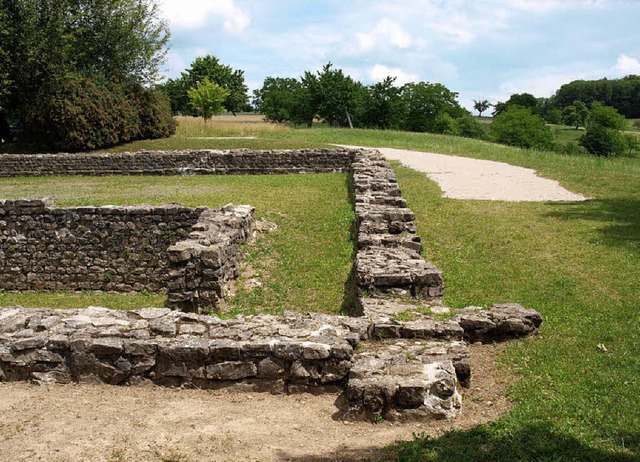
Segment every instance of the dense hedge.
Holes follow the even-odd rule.
[[[108,82],[98,82],[88,78],[77,76],[69,76],[39,91],[35,104],[30,107],[25,115],[25,138],[34,143],[58,150],[69,151],[77,151],[102,148],[138,139],[167,137],[175,132],[175,122],[171,116],[170,103],[165,96],[153,90],[146,89],[138,85],[129,86]]]

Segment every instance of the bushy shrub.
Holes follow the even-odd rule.
[[[590,154],[601,157],[623,156],[627,153],[628,145],[621,133],[617,130],[605,126],[597,123],[592,122],[588,126],[586,132],[580,137],[580,145],[584,147]]]
[[[542,150],[551,148],[553,145],[553,136],[551,130],[546,126],[544,121],[540,116],[536,115],[529,109],[517,106],[511,106],[501,113],[495,116],[491,128],[491,133],[492,137],[496,142],[513,146],[538,149]]]
[[[137,139],[165,137],[175,132],[175,125],[170,113],[170,105],[167,99],[156,92],[139,87],[125,87],[121,85],[107,82],[98,82],[81,76],[69,76],[40,91],[34,104],[30,107],[25,115],[26,139],[46,147],[67,151],[78,151],[102,148]]]
[[[566,143],[556,143],[554,151],[560,153],[574,156],[585,155],[589,154],[588,151],[577,142],[575,141],[570,141]]]
[[[481,123],[478,122],[474,117],[469,114],[465,114],[456,119],[457,127],[457,135],[470,138],[480,139],[484,139],[487,135]]]
[[[140,86],[131,87],[131,101],[136,103],[137,113],[139,124],[139,130],[136,137],[138,139],[152,139],[168,137],[175,133],[176,129],[176,123],[171,113],[171,106],[170,99],[163,93],[156,90],[146,89]]]

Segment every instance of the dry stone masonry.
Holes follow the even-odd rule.
[[[358,248],[354,266],[356,283],[360,294],[383,294],[408,295],[425,300],[438,300],[443,296],[444,284],[441,271],[420,256],[422,245],[416,233],[415,216],[402,197],[395,175],[391,167],[378,152],[363,151],[356,154],[352,168]]]
[[[98,288],[104,290],[166,290],[170,309],[152,308],[125,312],[96,307],[72,310],[0,308],[0,381],[27,380],[37,383],[102,382],[117,385],[152,383],[164,386],[210,388],[228,387],[277,393],[341,388],[338,415],[344,419],[422,420],[452,418],[459,414],[462,404],[460,385],[467,386],[472,379],[468,342],[493,342],[536,334],[542,320],[538,312],[513,304],[497,305],[487,310],[470,307],[460,311],[447,321],[436,320],[432,314],[451,311],[440,304],[444,289],[442,272],[421,257],[422,243],[416,232],[415,217],[403,198],[392,168],[376,150],[333,150],[263,151],[207,151],[153,152],[96,155],[68,154],[0,157],[0,176],[59,174],[143,174],[302,173],[345,171],[351,172],[356,215],[357,247],[353,270],[357,304],[355,317],[292,313],[281,316],[239,316],[227,320],[199,314],[221,303],[227,282],[237,275],[241,244],[251,236],[255,226],[254,210],[248,206],[227,206],[220,209],[172,207],[93,207],[57,209],[47,201],[0,201],[0,290],[23,290],[27,288]],[[122,255],[129,248],[149,249],[129,264]],[[100,247],[111,240],[121,245],[116,252]]]
[[[188,174],[262,174],[347,172],[351,164],[353,150],[341,149],[303,149],[297,150],[255,151],[241,150],[222,151],[210,150],[168,151],[144,151],[129,153],[84,154],[80,153],[42,154],[0,154],[0,177],[56,175],[165,175]]]
[[[247,240],[254,228],[255,220],[253,207],[229,205],[219,209],[189,208],[180,206],[84,207],[56,208],[51,200],[0,200],[0,290],[13,291],[36,290],[95,290],[125,292],[145,291],[168,294],[169,306],[192,311],[216,308],[229,280],[236,277],[241,250],[239,245]]]

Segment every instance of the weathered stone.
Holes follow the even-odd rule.
[[[207,374],[207,378],[219,380],[237,380],[257,376],[257,369],[254,363],[250,362],[228,361],[226,362],[213,364],[206,367]]]
[[[518,304],[512,303],[495,305],[488,310],[483,310],[472,308],[467,309],[453,317],[453,321],[458,322],[464,331],[465,339],[472,342],[491,342],[523,337],[538,333],[538,328],[542,321],[542,317],[536,310],[526,309]]]

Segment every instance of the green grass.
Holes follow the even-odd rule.
[[[445,304],[458,307],[470,304],[490,305],[497,302],[515,301],[540,311],[545,319],[540,337],[509,344],[503,360],[511,368],[519,372],[522,379],[509,390],[516,405],[506,417],[493,424],[450,433],[438,439],[419,438],[396,447],[399,460],[506,460],[640,460],[640,408],[637,404],[640,379],[640,244],[640,174],[638,162],[564,158],[560,164],[549,154],[529,153],[544,171],[579,191],[596,197],[592,201],[571,203],[509,203],[444,199],[435,185],[418,172],[395,165],[403,195],[417,216],[418,227],[426,246],[425,255],[444,271],[446,283]],[[597,347],[605,344],[606,353]]]
[[[437,186],[422,174],[396,165],[400,187],[417,217],[418,228],[426,246],[425,256],[443,269],[447,285],[445,302],[455,307],[514,301],[539,310],[545,318],[540,337],[510,343],[501,361],[521,377],[509,390],[514,406],[506,416],[493,423],[464,431],[454,431],[436,439],[420,438],[394,447],[395,460],[432,460],[437,461],[640,460],[640,337],[640,160],[636,158],[603,159],[524,150],[456,137],[386,131],[317,128],[258,133],[259,139],[242,141],[190,140],[186,134],[166,141],[138,143],[136,147],[151,148],[162,142],[177,149],[201,147],[220,149],[240,146],[253,148],[326,146],[330,143],[403,148],[500,161],[535,169],[543,176],[557,180],[566,187],[594,198],[582,203],[511,203],[443,199]],[[102,179],[0,179],[0,190],[5,196],[10,184],[12,197],[23,195],[50,195],[61,181],[73,181],[64,195],[54,192],[60,205],[90,201],[112,193],[120,203],[130,203],[145,193],[147,203],[167,198],[190,205],[218,205],[230,200],[254,204],[261,215],[280,224],[280,232],[266,237],[261,245],[249,251],[251,264],[283,283],[278,289],[264,288],[268,295],[241,293],[233,303],[237,310],[256,306],[301,308],[316,305],[291,294],[320,284],[303,272],[322,261],[344,257],[341,276],[335,279],[333,301],[324,305],[334,308],[340,303],[352,248],[348,236],[352,213],[348,203],[344,175],[293,176],[284,181],[274,177],[187,177]],[[293,266],[336,243],[341,243],[307,267],[289,270],[283,267]],[[330,215],[319,215],[309,224],[300,208],[311,207],[331,211]],[[315,247],[305,240],[314,241],[320,236],[339,236]],[[336,195],[337,206],[319,202],[324,195]],[[87,189],[87,183],[102,182],[101,193]],[[316,300],[329,296],[318,290],[312,296]],[[318,280],[335,270],[327,265]],[[303,235],[298,245],[288,235]],[[310,187],[298,184],[315,178]],[[216,126],[212,123],[210,136],[216,136]],[[293,223],[290,232],[285,230],[286,223]],[[118,150],[133,150],[131,144]],[[296,245],[307,250],[294,252]],[[597,347],[604,343],[607,353]],[[210,193],[214,199],[202,201]]]
[[[52,196],[58,206],[148,204],[175,202],[188,206],[220,206],[230,202],[237,204],[249,204],[256,207],[258,217],[277,224],[278,229],[264,236],[258,246],[247,246],[248,260],[264,282],[263,286],[253,291],[241,290],[228,303],[232,311],[279,313],[285,310],[340,312],[343,303],[344,285],[348,279],[353,249],[351,234],[353,211],[349,200],[346,174],[319,174],[315,175],[137,177],[133,176],[5,178],[0,179],[0,190],[5,198]],[[106,294],[94,297],[92,293],[63,294],[59,293],[0,293],[0,306],[13,305],[59,307],[78,307],[94,305],[128,309],[149,306],[163,306],[163,297],[135,294]]]

